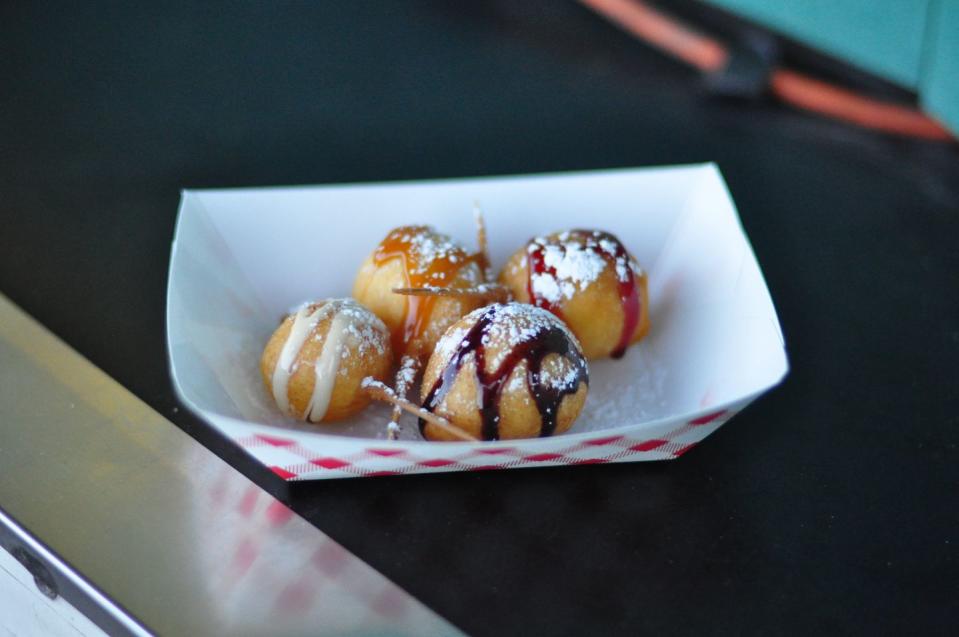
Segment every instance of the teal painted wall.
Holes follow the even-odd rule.
[[[898,84],[919,93],[922,106],[926,111],[939,119],[953,131],[959,134],[959,0],[705,0],[711,3]]]
[[[916,89],[919,85],[926,18],[930,0],[708,0],[713,3],[738,14],[761,23],[779,32],[909,88]]]
[[[938,118],[953,131],[959,133],[959,0],[934,0],[933,9],[930,13],[930,25],[924,53],[920,93],[922,106],[929,113]]]

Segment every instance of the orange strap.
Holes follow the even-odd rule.
[[[794,71],[778,68],[772,71],[770,78],[770,90],[778,99],[793,106],[882,132],[933,140],[950,141],[955,139],[952,133],[935,120],[916,109],[874,99]],[[729,57],[728,49],[717,40],[693,30],[662,12],[652,8],[643,0],[579,0],[585,5],[654,47],[704,72],[715,72],[724,67]]]
[[[602,14],[608,19],[649,44],[705,72],[720,70],[727,63],[728,55],[726,48],[716,41],[691,29],[642,2],[634,2],[630,0],[580,0],[583,4]]]
[[[786,69],[776,69],[769,80],[772,93],[783,101],[798,107],[866,127],[891,133],[934,140],[952,140],[952,134],[935,120],[915,109],[872,99],[828,83]]]

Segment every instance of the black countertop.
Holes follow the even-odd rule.
[[[945,633],[959,614],[959,382],[959,154],[956,147],[891,139],[771,105],[720,101],[705,95],[695,74],[637,43],[574,3],[454,3],[424,1],[310,4],[48,6],[5,2],[0,10],[0,290],[138,395],[393,580],[471,634],[580,634],[587,625],[602,633]],[[697,448],[673,462],[317,482],[287,488],[178,407],[168,378],[163,321],[169,249],[180,189],[498,174],[698,162],[717,161],[731,188],[780,314],[793,369],[786,381]]]

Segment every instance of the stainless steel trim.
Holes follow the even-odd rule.
[[[105,596],[0,509],[0,547],[13,550],[18,544],[27,548],[32,556],[40,561],[57,576],[57,592],[70,602],[77,606],[100,627],[114,634],[119,630],[129,635],[148,637],[152,634],[111,600]],[[63,585],[64,579],[69,586]]]
[[[306,635],[329,634],[454,635],[460,632],[340,546],[173,425],[62,342],[0,295],[0,507],[5,512],[0,518],[22,544],[98,611],[87,614],[107,631],[131,634],[208,635]]]

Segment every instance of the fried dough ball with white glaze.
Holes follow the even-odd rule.
[[[303,305],[284,319],[266,344],[260,363],[260,369],[267,390],[273,397],[280,410],[292,417],[316,423],[342,419],[361,411],[370,401],[369,395],[361,388],[361,381],[368,376],[382,381],[389,376],[394,361],[388,329],[376,315],[352,299],[329,299]]]

